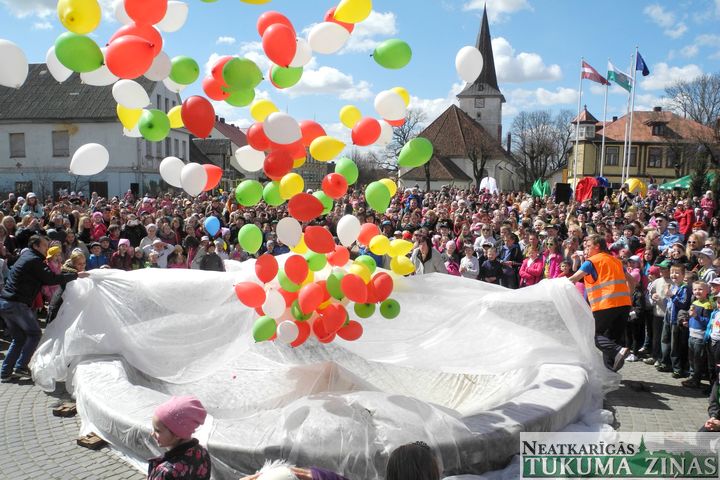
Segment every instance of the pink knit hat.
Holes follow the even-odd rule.
[[[129,239],[123,238],[125,239],[120,239],[118,242],[118,246],[125,245],[129,247],[130,247],[130,243]]]
[[[190,438],[197,428],[204,423],[207,413],[200,401],[196,398],[191,396],[183,396],[181,397],[173,397],[169,400],[156,408],[154,414],[170,431],[178,437],[185,439]]]

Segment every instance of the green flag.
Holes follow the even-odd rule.
[[[617,83],[620,86],[629,92],[631,92],[632,88],[632,81],[631,77],[627,74],[619,70],[610,62],[608,62],[608,72],[607,77],[608,81]]]

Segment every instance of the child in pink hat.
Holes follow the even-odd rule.
[[[156,408],[152,419],[153,431],[152,435],[159,447],[169,449],[162,457],[154,458],[149,461],[148,474],[148,480],[165,480],[176,479],[209,480],[211,475],[211,463],[209,453],[192,436],[196,429],[205,422],[207,413],[200,401],[193,396],[172,397],[172,398]]]

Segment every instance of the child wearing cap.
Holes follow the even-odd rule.
[[[53,273],[60,274],[62,269],[62,248],[58,245],[54,245],[48,249],[45,262]],[[41,288],[43,298],[47,303],[51,300],[55,292],[60,289],[60,285],[46,285]]]
[[[699,268],[697,271],[698,277],[702,280],[707,283],[711,282],[717,275],[716,271],[712,263],[715,258],[715,252],[710,248],[701,248],[703,249],[691,252],[696,256]]]
[[[92,215],[92,226],[90,232],[90,236],[92,240],[97,242],[100,238],[106,236],[107,228],[104,222],[103,213],[95,211]]]
[[[90,271],[94,269],[101,268],[109,263],[108,259],[102,252],[102,248],[99,242],[93,242],[90,246],[90,250],[91,254],[87,260],[86,270]]]
[[[709,287],[707,283],[702,281],[697,281],[692,284],[693,296],[693,301],[688,313],[689,318],[686,325],[689,329],[688,349],[689,355],[689,363],[692,370],[691,378],[681,383],[683,386],[691,388],[700,388],[702,379],[705,378],[707,362],[705,339],[705,335],[710,317],[714,308],[713,302],[708,298],[709,292]]]
[[[662,372],[672,372],[673,378],[682,378],[687,371],[687,359],[688,331],[677,321],[681,311],[687,312],[692,301],[691,294],[685,281],[685,266],[681,263],[674,263],[670,268],[671,285],[666,295],[665,301],[667,306],[662,333],[662,357],[661,364],[657,369]]]
[[[197,480],[209,480],[211,476],[211,461],[208,451],[199,444],[198,440],[192,437],[197,428],[204,423],[207,416],[206,410],[198,399],[190,396],[172,397],[172,398],[155,409],[152,421],[153,432],[152,437],[157,443],[159,447],[169,449],[162,457],[150,459],[148,467],[148,480],[192,479]]]
[[[111,255],[109,264],[110,268],[127,271],[131,271],[133,258],[134,253],[129,240],[125,238],[118,241],[118,250]]]

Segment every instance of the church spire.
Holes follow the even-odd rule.
[[[481,74],[474,84],[485,84],[499,91],[499,90],[494,62],[494,58],[491,41],[489,25],[486,4],[484,8],[480,31],[477,38],[476,46],[482,55],[484,64]]]

